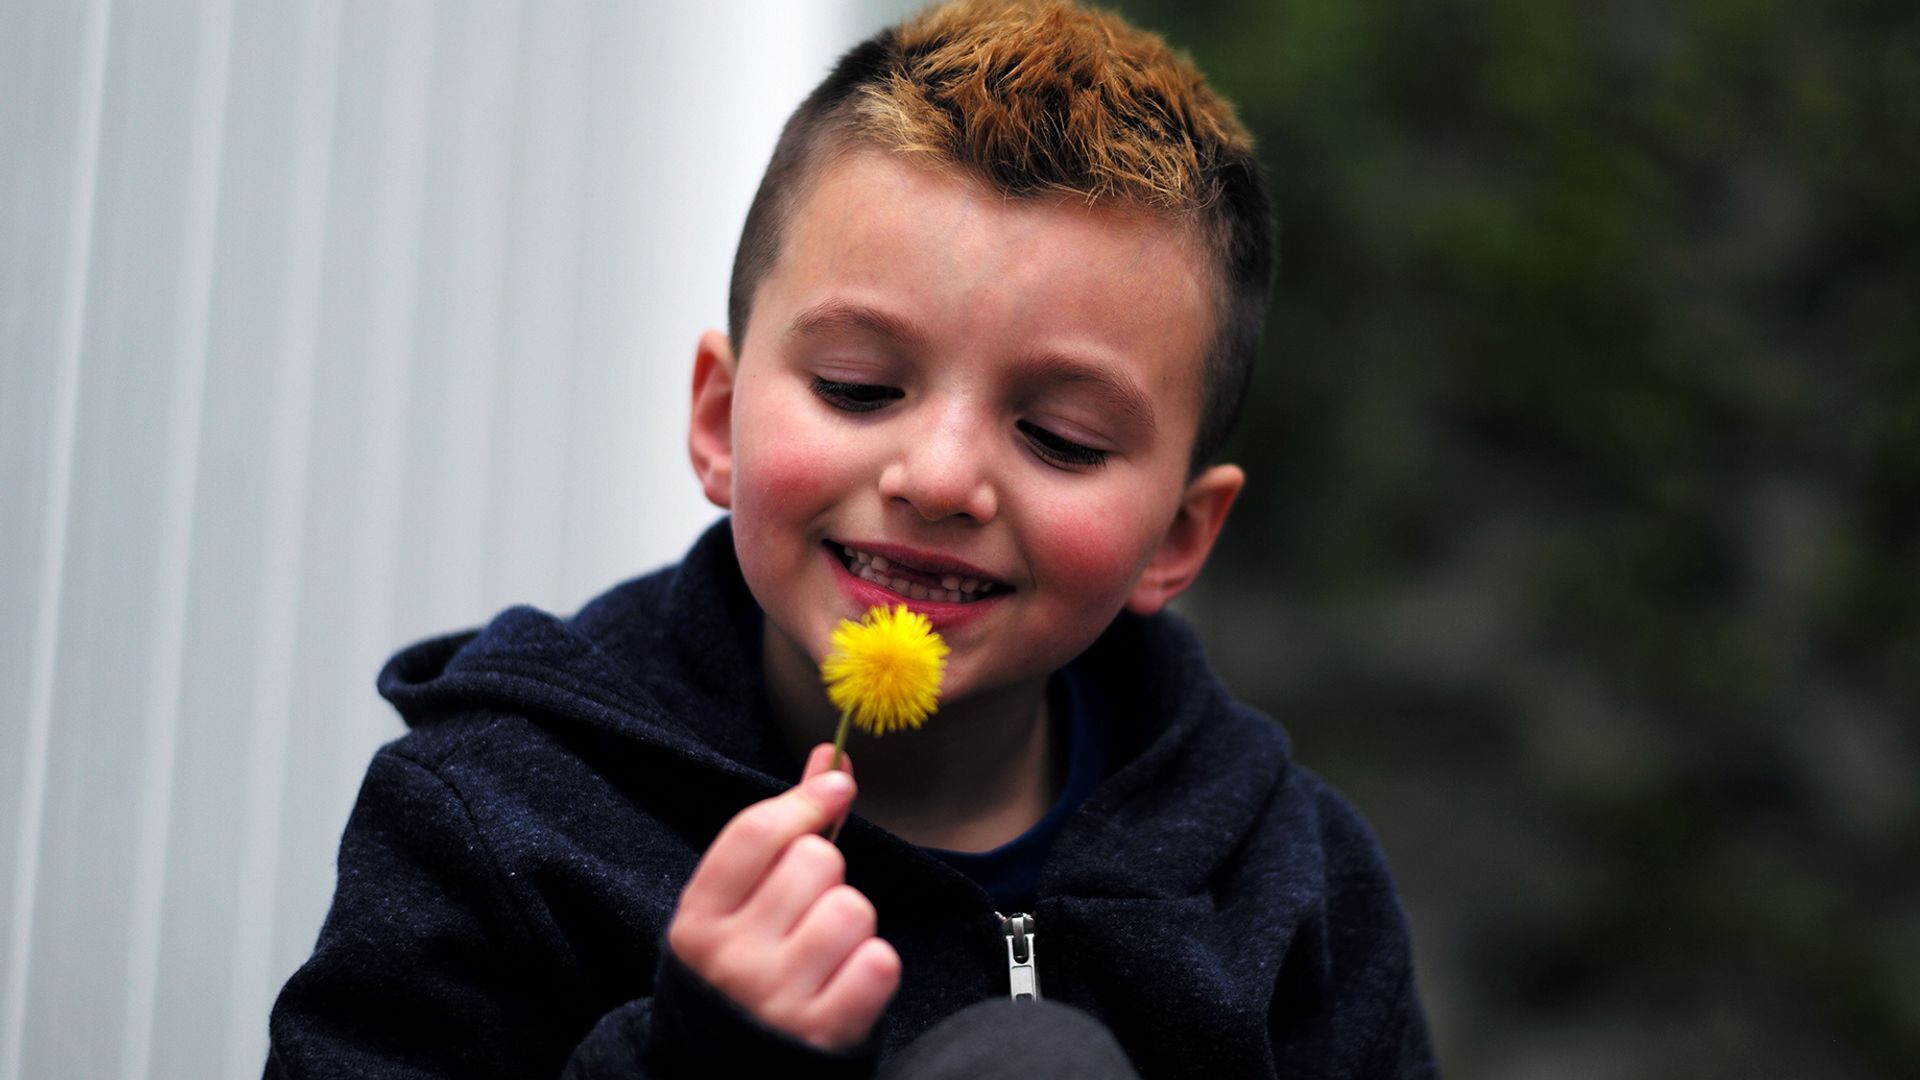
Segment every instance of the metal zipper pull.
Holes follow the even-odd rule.
[[[1035,948],[1034,917],[1020,912],[1009,916],[997,913],[1007,942],[1011,998],[1016,1001],[1037,1001],[1041,999],[1037,975]]]

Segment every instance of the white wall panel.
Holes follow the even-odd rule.
[[[200,469],[213,286],[215,224],[218,220],[233,15],[230,1],[207,6],[190,53],[189,116],[184,148],[182,230],[178,262],[179,292],[170,351],[173,368],[168,410],[172,419],[160,480],[165,515],[156,547],[158,585],[152,617],[154,646],[143,729],[144,756],[135,812],[138,835],[126,977],[127,997],[120,1042],[122,1075],[140,1076],[144,1067],[177,1047],[182,1030],[218,1032],[228,1023],[233,996],[193,984],[203,971],[198,959],[226,944],[213,912],[195,921],[200,940],[189,940],[186,954],[166,935],[168,910],[207,892],[208,868],[225,865],[227,851],[208,824],[231,817],[223,808],[217,815],[178,812],[204,785],[182,786],[214,758],[203,744],[190,743],[182,756],[182,732],[201,736],[202,726],[181,721],[188,641],[188,587],[202,479]],[[191,1028],[169,1027],[162,1023],[161,1006],[189,1005]]]
[[[120,617],[137,609],[151,590],[151,553],[116,548],[116,540],[150,535],[156,501],[139,489],[138,462],[154,450],[157,417],[142,399],[164,380],[164,368],[147,357],[118,374],[100,370],[101,345],[134,339],[154,305],[100,280],[105,266],[131,270],[128,245],[115,229],[137,229],[127,205],[139,202],[130,180],[107,176],[133,162],[134,106],[144,104],[129,88],[143,74],[125,61],[116,72],[104,3],[88,9],[72,91],[79,103],[70,195],[61,202],[67,238],[57,289],[42,296],[60,315],[50,354],[53,371],[48,447],[38,458],[47,470],[24,731],[23,769],[4,1010],[0,1012],[0,1063],[35,1075],[44,1061],[59,1057],[98,1075],[112,1066],[110,1041],[88,1040],[85,1029],[39,1029],[29,1019],[41,1004],[55,1016],[87,1008],[85,971],[113,971],[126,924],[112,909],[114,893],[125,891],[133,853],[112,794],[127,787],[135,762],[130,729],[99,718],[138,716],[133,686],[146,669],[137,624]],[[99,1013],[112,1028],[119,1002],[110,993]]]
[[[369,754],[400,727],[371,687],[380,662],[409,639],[473,624],[515,601],[566,611],[612,582],[674,558],[710,518],[683,460],[684,403],[695,336],[723,322],[731,244],[781,119],[839,51],[904,5],[842,2],[676,5],[512,0],[460,3],[29,0],[0,6],[0,1079],[258,1076],[271,997],[310,947],[331,892],[336,839]]]
[[[34,914],[46,829],[48,755],[66,540],[76,406],[106,66],[107,8],[102,2],[47,9],[0,6],[0,57],[9,82],[0,98],[0,146],[18,149],[0,155],[0,433],[7,479],[0,505],[0,600],[0,782],[0,858],[11,872],[0,901],[0,1075],[17,1076],[24,1042],[26,991],[35,930]]]

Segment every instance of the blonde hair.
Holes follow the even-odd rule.
[[[730,331],[737,349],[742,348],[755,289],[776,258],[784,225],[823,161],[852,146],[875,146],[978,178],[1010,197],[1064,196],[1143,207],[1191,225],[1216,265],[1219,295],[1214,339],[1204,360],[1202,416],[1191,459],[1195,471],[1216,455],[1244,400],[1272,273],[1272,225],[1266,190],[1247,130],[1194,66],[1155,35],[1130,27],[1116,16],[1058,0],[956,0],[922,12],[851,49],[788,121],[751,208],[735,260],[729,308]]]

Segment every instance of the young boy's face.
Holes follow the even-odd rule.
[[[744,353],[736,358],[720,334],[704,337],[696,367],[691,450],[709,499],[730,510],[743,575],[767,615],[769,650],[784,650],[791,671],[823,658],[833,626],[876,605],[902,603],[927,615],[951,648],[942,702],[1039,683],[1090,645],[1122,607],[1154,611],[1196,575],[1241,481],[1238,469],[1220,465],[1189,481],[1187,470],[1199,413],[1201,364],[1213,330],[1215,303],[1201,249],[1183,229],[1144,212],[1055,200],[1009,200],[972,181],[863,149],[826,166],[784,230],[781,253],[755,294]]]

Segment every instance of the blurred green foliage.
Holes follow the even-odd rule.
[[[1230,682],[1287,724],[1301,757],[1354,795],[1382,833],[1416,926],[1426,997],[1449,1072],[1472,1077],[1831,1077],[1906,1075],[1920,1057],[1920,315],[1920,5],[1889,0],[1620,0],[1131,1],[1112,5],[1189,51],[1257,133],[1278,200],[1281,261],[1262,368],[1232,453],[1252,480],[1192,609]]]

